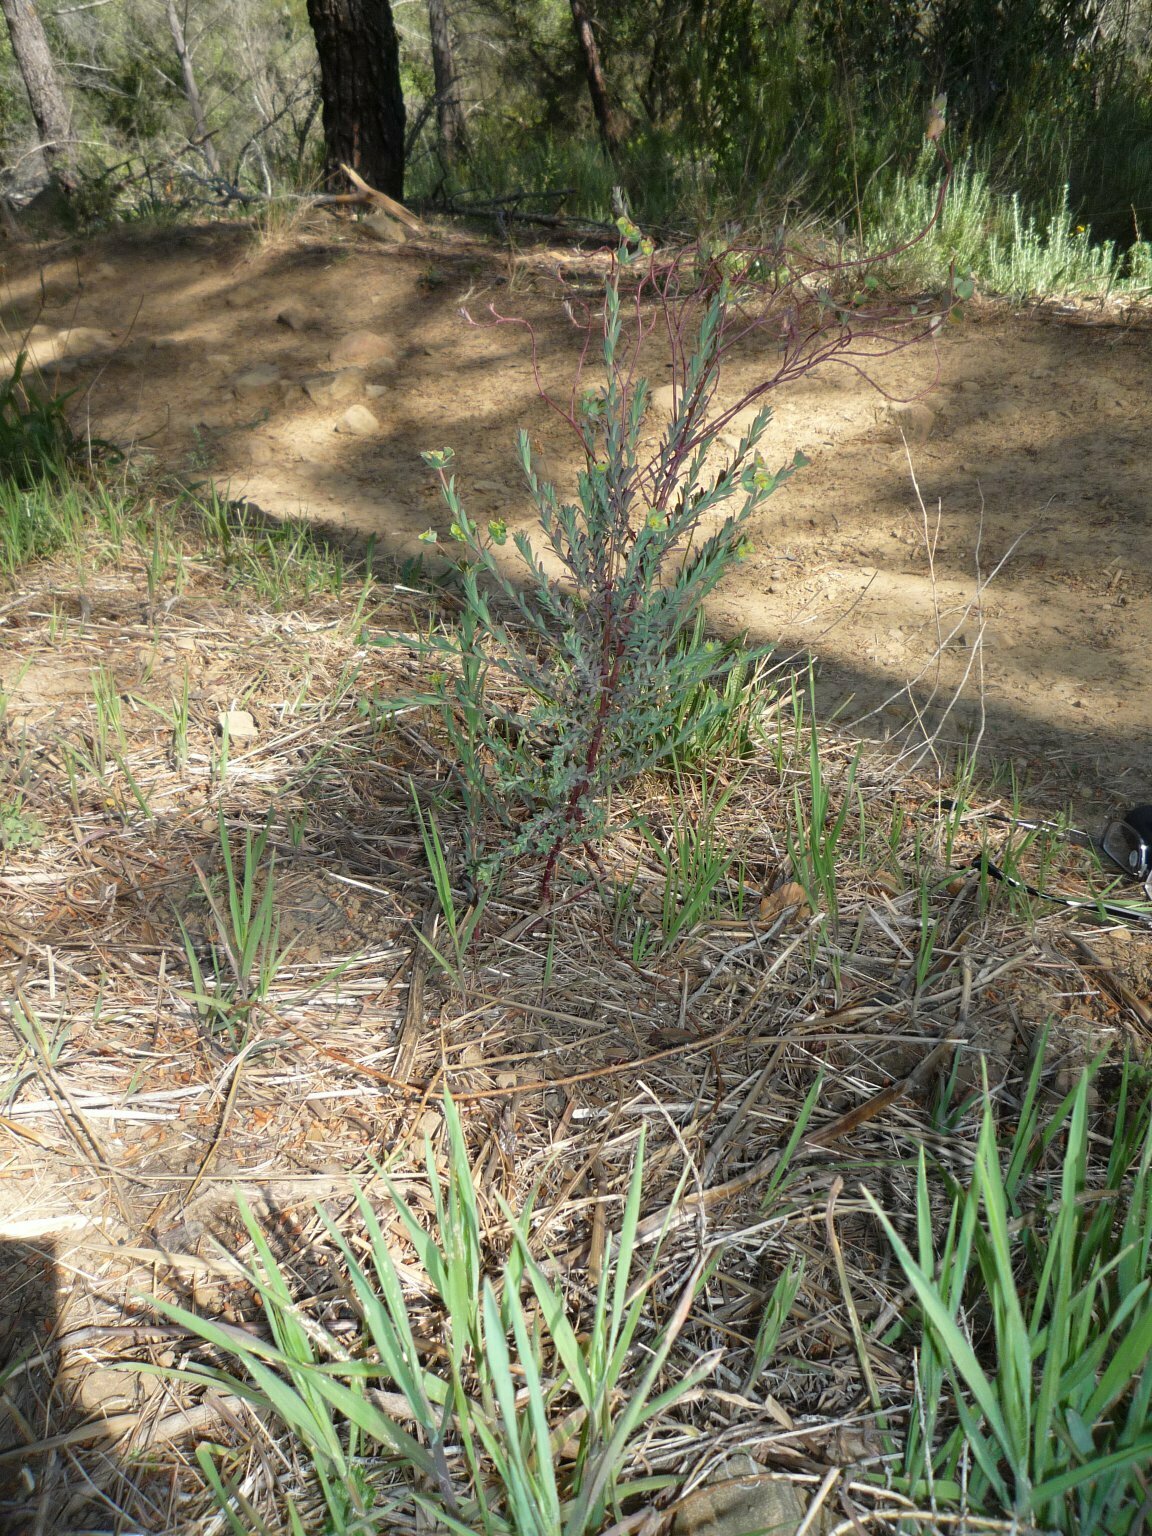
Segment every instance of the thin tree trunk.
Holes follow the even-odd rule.
[[[319,58],[326,153],[326,181],[334,191],[344,183],[339,168],[341,162],[348,164],[373,187],[400,201],[403,195],[405,113],[399,67],[399,49],[389,0],[306,0]]]
[[[578,43],[583,57],[593,108],[605,147],[612,153],[620,143],[620,131],[610,103],[597,43],[589,15],[582,0],[569,0]]]
[[[466,124],[461,100],[451,35],[447,0],[428,0],[429,29],[436,99],[439,145],[445,162],[450,165],[468,152]]]
[[[67,189],[75,186],[75,151],[69,106],[59,81],[42,23],[33,0],[0,0],[0,5],[7,23],[14,56],[21,73],[40,140],[40,147],[49,175]]]
[[[220,172],[219,158],[208,129],[191,56],[186,40],[185,29],[174,0],[165,0],[166,17],[181,71],[185,95],[192,114],[196,146],[202,150],[207,165],[212,175],[219,176]]]
[[[644,86],[640,94],[641,100],[652,123],[661,122],[666,101],[669,56],[681,42],[683,27],[684,0],[661,0],[660,16],[652,30],[653,43]]]

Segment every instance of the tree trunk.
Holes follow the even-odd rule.
[[[652,48],[644,85],[640,92],[640,98],[651,122],[660,123],[664,119],[668,93],[669,62],[682,45],[684,22],[685,0],[662,0],[659,17],[652,29]]]
[[[208,129],[190,52],[188,48],[183,22],[177,10],[175,0],[165,0],[166,17],[181,70],[185,95],[192,114],[196,147],[201,149],[210,173],[215,176],[220,176],[220,161]]]
[[[0,0],[0,5],[7,23],[14,56],[23,78],[40,141],[40,147],[49,175],[67,189],[75,185],[75,151],[69,107],[60,84],[44,30],[33,0]]]
[[[466,124],[460,94],[451,36],[449,15],[446,0],[428,0],[429,29],[436,98],[439,144],[444,161],[449,165],[468,152]]]
[[[319,58],[326,153],[326,181],[332,190],[342,189],[340,162],[350,165],[373,187],[400,201],[403,196],[405,114],[399,67],[399,49],[389,0],[306,0]]]
[[[604,145],[610,153],[617,149],[621,137],[616,118],[610,103],[597,43],[589,15],[582,0],[569,0],[578,43],[583,57],[593,108]]]

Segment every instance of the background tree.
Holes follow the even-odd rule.
[[[577,41],[583,61],[590,95],[598,127],[606,149],[611,153],[618,148],[621,137],[621,128],[610,99],[592,19],[584,0],[569,0]]]
[[[32,0],[0,0],[7,26],[13,53],[25,86],[40,142],[39,148],[51,178],[68,189],[75,185],[75,150],[70,107],[60,83],[41,19]]]
[[[389,0],[308,0],[307,11],[315,38],[320,71],[325,147],[326,182],[334,187],[344,184],[338,166],[346,162],[374,187],[399,200],[404,196],[405,111],[399,64],[399,47]]]
[[[83,215],[305,190],[346,159],[373,185],[429,202],[513,200],[519,211],[557,211],[602,220],[617,182],[642,222],[671,229],[791,217],[797,207],[860,235],[884,219],[903,188],[933,181],[936,156],[922,155],[924,107],[940,91],[949,97],[947,149],[957,164],[981,175],[999,202],[1019,194],[1022,218],[1045,230],[1053,215],[1079,223],[1126,246],[1152,229],[1152,0],[698,0],[411,0],[402,11],[378,0],[0,0],[0,152],[8,158],[6,189],[22,198],[36,181],[42,143],[57,175],[84,182]]]
[[[468,151],[467,131],[453,46],[450,17],[446,0],[428,0],[429,37],[434,79],[439,145],[445,163],[450,166]]]
[[[200,149],[210,172],[217,177],[220,173],[220,161],[209,131],[193,63],[192,50],[187,39],[187,23],[188,7],[185,3],[183,16],[177,8],[176,0],[165,0],[165,15],[181,71],[184,92],[192,114],[196,146]]]

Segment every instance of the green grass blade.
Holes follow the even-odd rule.
[[[1152,1463],[1152,1433],[1142,1436],[1131,1445],[1106,1454],[1051,1478],[1035,1487],[1032,1494],[1039,1505],[1060,1503],[1071,1492],[1087,1484],[1101,1480],[1113,1473],[1133,1470],[1144,1474]]]
[[[872,1193],[865,1188],[864,1196],[883,1228],[930,1324],[939,1336],[951,1365],[971,1392],[999,1444],[1010,1455],[1014,1443],[1003,1416],[995,1389],[980,1365],[968,1340],[961,1331],[943,1300],[933,1279],[921,1269]]]

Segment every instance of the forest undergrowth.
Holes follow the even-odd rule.
[[[590,309],[588,366],[567,407],[588,455],[575,495],[545,483],[522,450],[541,525],[513,585],[485,557],[507,530],[469,521],[443,444],[428,447],[454,521],[449,561],[391,572],[367,548],[87,453],[58,407],[13,365],[2,416],[0,870],[5,1249],[30,1346],[4,1367],[3,1519],[60,1530],[570,1533],[713,1529],[736,1531],[1143,1530],[1152,1439],[1152,1104],[1145,1056],[1152,1019],[1134,970],[1150,941],[1150,909],[1055,826],[1004,829],[1028,792],[974,754],[955,762],[922,736],[881,747],[819,720],[808,675],[777,656],[710,640],[701,602],[740,554],[746,517],[780,478],[757,454],[764,410],[721,465],[709,408],[730,325],[776,322],[791,275],[782,254],[695,253],[670,266],[626,223],[602,310]],[[786,313],[785,363],[857,335],[864,302],[817,295]],[[643,326],[670,320],[677,388],[658,448],[644,457]],[[937,313],[872,316],[929,335]],[[1084,898],[1069,910],[1032,893],[1056,888]]]

